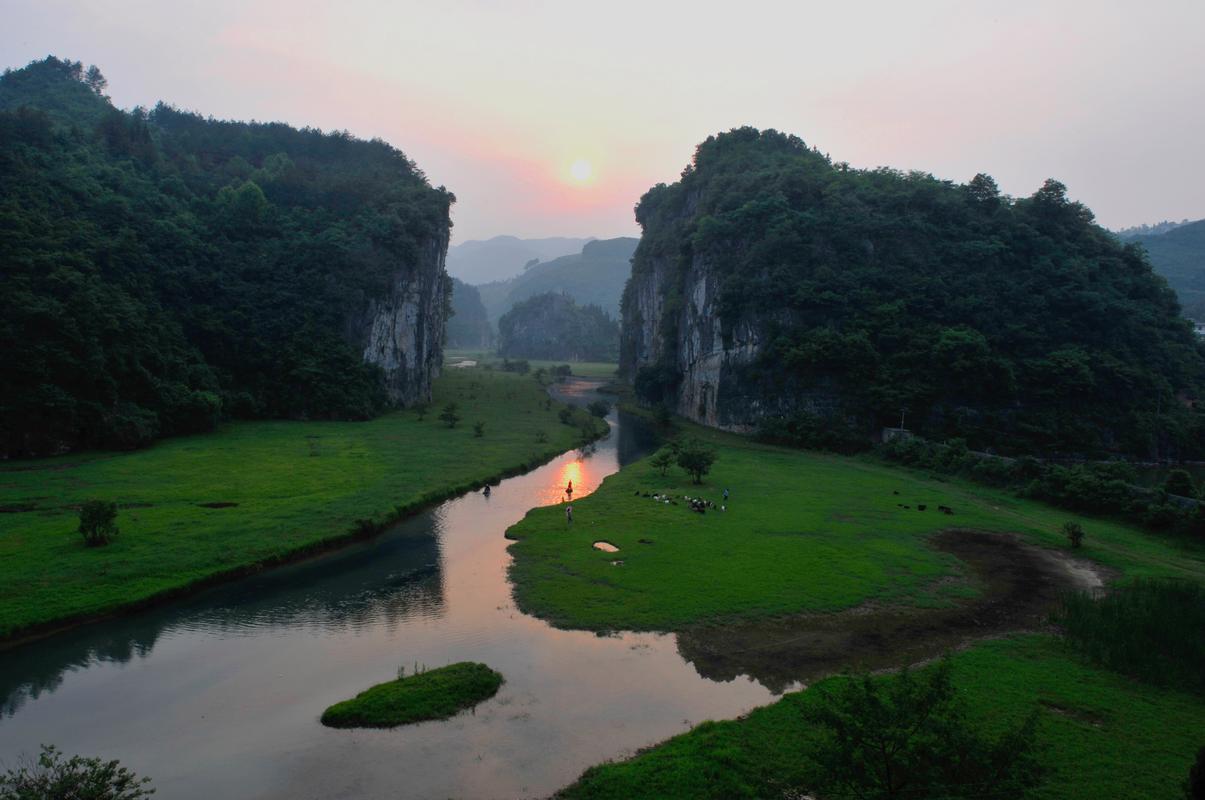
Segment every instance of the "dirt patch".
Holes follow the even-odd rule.
[[[947,608],[927,609],[865,605],[833,614],[808,614],[744,624],[701,626],[678,634],[678,651],[705,677],[715,680],[730,680],[747,673],[773,691],[784,691],[797,681],[808,681],[846,669],[878,670],[922,661],[975,640],[1014,631],[1042,627],[1061,591],[1070,588],[1101,592],[1108,577],[1099,567],[1021,542],[1017,537],[966,530],[947,530],[931,538],[932,546],[956,557],[964,564],[967,577],[980,589],[980,595]]]
[[[220,501],[218,502],[209,502],[196,504],[200,507],[215,509],[227,508],[232,507],[236,507],[240,504],[236,502],[228,502]]]

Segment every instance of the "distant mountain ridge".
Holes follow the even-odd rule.
[[[1128,241],[1142,246],[1147,252],[1155,272],[1163,276],[1177,295],[1183,308],[1184,315],[1192,319],[1205,320],[1205,219],[1180,225],[1164,232],[1157,232],[1132,238]]]
[[[502,235],[485,240],[469,240],[450,247],[446,261],[446,268],[450,275],[470,284],[479,284],[509,279],[518,275],[523,271],[524,266],[533,260],[545,261],[580,252],[581,248],[594,238],[553,237],[534,239],[524,239],[508,235]]]
[[[495,323],[513,306],[533,296],[550,292],[569,294],[579,305],[596,305],[617,321],[622,293],[631,271],[631,260],[639,240],[633,237],[619,237],[613,239],[588,241],[580,252],[532,265],[515,278],[479,285],[478,289],[490,320]]]

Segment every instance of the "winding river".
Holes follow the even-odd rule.
[[[611,413],[611,435],[586,452],[570,451],[538,469],[500,483],[488,498],[479,493],[462,496],[400,523],[380,537],[306,561],[224,585],[157,609],[84,627],[0,654],[0,759],[10,763],[44,743],[56,743],[64,752],[115,758],[153,781],[160,798],[480,798],[545,796],[571,781],[589,765],[630,754],[709,718],[731,718],[774,698],[769,689],[743,675],[720,683],[703,677],[680,655],[675,635],[629,633],[607,636],[559,630],[515,610],[506,573],[509,557],[503,532],[533,507],[557,502],[570,479],[577,499],[593,492],[604,478],[647,452],[652,440],[638,419]],[[503,673],[507,682],[495,698],[450,720],[383,731],[326,729],[317,720],[324,708],[417,664],[433,667],[464,660],[482,661]],[[579,402],[589,398],[589,385],[581,381],[568,387]]]

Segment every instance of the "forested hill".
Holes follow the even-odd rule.
[[[517,303],[539,294],[550,292],[568,294],[580,305],[597,305],[614,318],[619,318],[620,299],[630,272],[630,265],[638,240],[630,237],[620,237],[612,239],[589,241],[582,247],[581,252],[529,264],[520,275],[505,281],[487,283],[478,287],[490,319],[496,321]]]
[[[1165,278],[1178,295],[1187,317],[1205,321],[1205,219],[1194,222],[1182,224],[1164,232],[1134,237],[1132,241],[1142,246],[1147,252],[1154,269]]]
[[[622,368],[647,400],[669,402],[683,413],[713,425],[760,430],[769,437],[799,442],[856,446],[905,415],[905,427],[935,437],[964,436],[976,447],[993,446],[1007,451],[1160,454],[1202,451],[1200,416],[1192,407],[1205,380],[1204,354],[1167,283],[1155,274],[1140,247],[1123,245],[1053,179],[1027,198],[1003,197],[990,177],[979,175],[965,185],[888,169],[858,170],[820,154],[792,135],[744,128],[706,140],[676,184],[655,186],[641,198],[636,215],[644,230],[623,302]]]
[[[440,359],[450,285],[443,270],[452,194],[432,187],[413,163],[389,144],[283,125],[216,121],[160,104],[152,110],[119,111],[106,99],[101,73],[51,57],[0,77],[0,374],[0,456],[40,455],[82,446],[135,447],[161,435],[209,429],[220,417],[364,418],[392,405],[425,396]]]

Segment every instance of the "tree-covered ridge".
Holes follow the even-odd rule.
[[[962,186],[924,173],[886,169],[860,170],[832,161],[793,136],[745,127],[704,141],[678,183],[651,188],[636,207],[643,233],[624,300],[624,320],[634,320],[636,277],[668,269],[670,277],[659,285],[665,305],[659,336],[669,344],[633,378],[648,397],[674,392],[681,374],[677,356],[684,280],[691,269],[707,271],[719,279],[718,308],[725,347],[740,325],[756,333],[759,357],[733,382],[768,396],[794,398],[799,419],[778,421],[805,431],[818,425],[859,438],[898,422],[907,408],[907,426],[935,436],[965,435],[975,446],[1081,452],[1117,449],[1141,454],[1201,449],[1199,416],[1191,407],[1205,377],[1203,353],[1167,284],[1153,273],[1144,253],[1096,225],[1088,208],[1067,198],[1065,186],[1051,179],[1029,198],[1004,197],[986,174]],[[640,361],[627,340],[622,362],[631,371]]]
[[[457,278],[451,278],[452,290],[452,316],[447,322],[446,344],[453,348],[491,348],[493,340],[493,329],[477,288],[464,282]]]
[[[1177,294],[1187,317],[1205,321],[1205,219],[1194,222],[1181,224],[1170,230],[1160,231],[1134,237],[1131,241],[1142,246],[1146,250],[1155,271],[1164,277]]]
[[[550,292],[532,297],[517,304],[499,319],[499,354],[506,357],[582,361],[614,361],[618,355],[619,325],[599,307],[592,305],[579,305],[568,295]]]
[[[260,417],[364,418],[386,405],[379,368],[364,364],[350,328],[369,303],[388,290],[392,274],[416,260],[422,246],[446,239],[451,193],[433,188],[410,160],[386,143],[285,125],[217,121],[160,104],[153,110],[118,111],[107,100],[100,72],[51,57],[0,77],[0,289],[0,385],[0,454],[45,454],[79,446],[136,446],[160,435],[207,429],[221,416]]]

